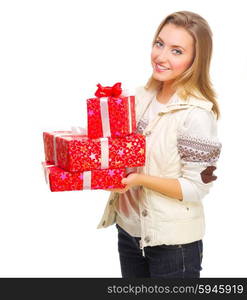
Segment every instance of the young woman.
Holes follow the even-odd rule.
[[[127,185],[125,189],[112,191],[103,216],[98,228],[105,227],[116,223],[118,231],[118,246],[122,277],[164,277],[168,278],[177,277],[200,277],[203,249],[202,239],[204,235],[205,225],[202,199],[209,191],[216,177],[213,173],[220,154],[221,145],[217,137],[217,120],[219,116],[219,109],[209,77],[209,69],[212,51],[212,34],[207,21],[197,14],[186,11],[180,11],[169,15],[162,21],[157,30],[152,44],[151,61],[153,72],[145,87],[138,87],[136,93],[136,111],[138,132],[146,136],[146,162],[144,167],[140,167],[133,171],[121,182]]]

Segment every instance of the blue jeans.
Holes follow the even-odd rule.
[[[116,225],[118,232],[118,247],[120,262],[122,277],[125,278],[144,278],[148,277],[155,278],[199,278],[201,269],[203,246],[202,240],[196,241],[191,243],[178,245],[166,245],[164,244],[156,246],[148,246],[144,248],[145,256],[143,256],[139,245],[140,237],[133,237],[129,234],[117,224]]]

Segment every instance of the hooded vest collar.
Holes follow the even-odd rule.
[[[196,106],[202,108],[206,110],[211,111],[213,106],[213,103],[207,100],[202,99],[198,99],[194,97],[190,97],[188,100],[184,100],[179,97],[177,93],[175,93],[171,98],[166,106],[163,107],[165,108],[160,111],[162,112],[166,112],[176,110],[184,109],[188,107]],[[143,86],[142,89],[140,96],[140,101],[145,101],[147,105],[152,101],[154,97],[156,97],[157,92],[155,91],[147,91]]]

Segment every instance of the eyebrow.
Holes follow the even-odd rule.
[[[185,50],[182,46],[178,45],[171,45],[171,47],[177,47],[182,48],[185,52]],[[157,39],[161,40],[164,44],[164,41],[158,36]]]

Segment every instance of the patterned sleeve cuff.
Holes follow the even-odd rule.
[[[221,150],[221,146],[222,146],[220,142],[198,137],[190,136],[182,134],[179,134],[178,139],[178,151],[180,155],[182,162],[186,163],[187,162],[203,165],[209,166],[214,164],[219,158],[219,157]]]

